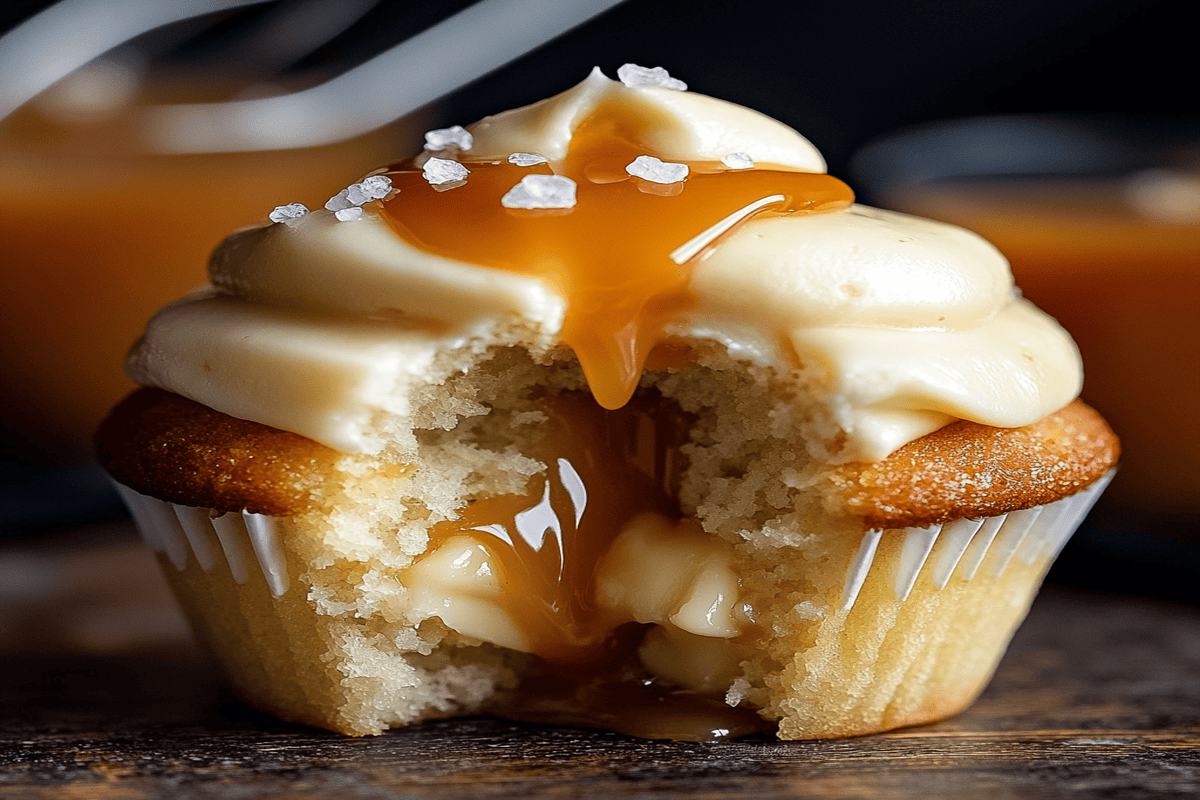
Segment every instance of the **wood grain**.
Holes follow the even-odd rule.
[[[708,744],[647,742],[602,732],[540,728],[487,719],[435,722],[373,738],[354,739],[278,722],[236,702],[173,619],[168,601],[146,555],[121,530],[104,538],[0,550],[0,596],[4,601],[0,645],[0,798],[339,798],[637,797],[642,798],[951,798],[978,797],[1187,798],[1200,797],[1200,608],[1052,586],[1043,591],[988,691],[967,713],[943,723],[857,739],[782,743],[763,738]],[[12,575],[35,572],[39,557],[56,565],[55,591],[14,592]],[[119,621],[81,636],[91,617],[80,609],[98,607]],[[140,618],[154,622],[145,636],[120,632]]]

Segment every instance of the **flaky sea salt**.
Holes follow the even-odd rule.
[[[360,206],[367,202],[385,197],[392,190],[391,179],[385,176],[372,176],[367,178],[363,182],[353,184],[329,199],[324,206],[327,210],[335,212]]]
[[[422,176],[426,181],[435,186],[465,179],[471,173],[466,167],[453,160],[431,157],[424,164]]]
[[[332,197],[324,204],[324,208],[333,212],[352,207],[353,204],[348,200],[348,190],[344,189]]]
[[[754,163],[750,156],[744,152],[735,152],[722,157],[721,163],[728,168],[738,170],[754,168]]]
[[[354,221],[360,219],[363,214],[363,208],[356,206],[338,210],[334,212],[335,217],[340,221]]]
[[[392,181],[389,177],[380,175],[375,175],[366,178],[359,184],[367,195],[372,199],[381,199],[387,196],[390,192],[392,188]]]
[[[544,209],[571,208],[576,205],[576,183],[568,177],[553,175],[527,175],[501,198],[503,207],[517,209]]]
[[[474,142],[472,134],[467,131],[461,126],[456,125],[447,128],[431,130],[426,133],[424,149],[434,151],[442,150],[452,146],[464,151],[472,147]]]
[[[346,189],[346,200],[353,206],[360,206],[372,198],[367,193],[361,184],[353,184]]]
[[[540,155],[529,153],[512,153],[507,160],[510,163],[520,167],[525,167],[548,162],[546,158]]]
[[[268,216],[271,221],[277,223],[282,223],[301,218],[309,213],[307,207],[300,203],[294,203],[284,206],[277,206]]]
[[[685,179],[690,171],[686,164],[664,162],[652,156],[641,155],[625,167],[626,172],[631,175],[654,183],[665,184],[677,183]]]
[[[627,63],[619,68],[617,74],[622,83],[629,87],[646,86],[655,86],[682,91],[687,90],[687,84],[680,80],[671,77],[666,69],[659,67],[647,68],[635,64]]]

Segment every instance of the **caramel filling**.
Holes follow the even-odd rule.
[[[497,571],[503,593],[501,605],[520,626],[522,649],[553,663],[578,664],[593,661],[619,622],[599,608],[594,597],[595,569],[618,535],[634,517],[651,512],[677,520],[676,484],[679,476],[678,449],[687,431],[683,414],[659,398],[640,396],[619,410],[605,411],[584,394],[566,392],[540,399],[536,405],[546,416],[541,445],[533,455],[546,464],[546,470],[532,478],[524,495],[492,495],[469,502],[459,519],[433,527],[428,552],[435,552],[453,537],[469,537],[485,548],[490,570]]]
[[[463,183],[450,187],[429,185],[411,161],[392,166],[388,173],[399,193],[384,203],[385,216],[400,236],[419,248],[451,259],[544,278],[568,301],[561,338],[576,354],[596,400],[607,409],[619,408],[633,395],[649,352],[665,337],[664,327],[695,303],[687,287],[693,264],[704,257],[705,249],[681,265],[670,258],[678,249],[726,217],[766,197],[784,196],[754,213],[771,215],[820,213],[848,207],[854,198],[849,188],[833,176],[774,168],[730,170],[718,162],[688,162],[689,176],[682,182],[662,186],[628,174],[624,168],[640,155],[654,155],[641,143],[654,123],[652,117],[613,106],[600,108],[577,128],[565,160],[522,168],[505,162],[473,162],[467,153],[459,160],[472,171]],[[527,174],[564,175],[577,183],[577,204],[569,209],[506,209],[500,199]]]
[[[753,610],[738,602],[736,582],[727,566],[728,546],[704,533],[693,519],[681,519],[677,498],[681,447],[689,421],[676,405],[644,390],[618,411],[604,410],[585,394],[570,391],[541,398],[536,405],[547,417],[535,455],[547,466],[522,495],[491,495],[470,502],[459,519],[434,526],[427,556],[405,580],[411,586],[430,584],[431,610],[458,631],[539,656],[517,690],[500,694],[488,707],[496,714],[522,720],[601,727],[644,737],[701,740],[752,733],[767,727],[751,709],[732,709],[721,700],[737,667],[736,648],[751,638]],[[715,661],[716,666],[674,665],[678,661]],[[685,672],[684,687],[671,677],[672,668]]]

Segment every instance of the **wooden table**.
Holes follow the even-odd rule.
[[[600,732],[529,727],[485,718],[435,722],[373,738],[353,739],[275,721],[236,702],[191,642],[150,560],[123,525],[51,539],[5,543],[0,556],[0,799],[20,798],[355,798],[626,797],[653,798],[964,798],[972,797],[1200,798],[1200,608],[1047,585],[984,696],[966,713],[944,723],[851,740],[781,743],[763,738],[711,744],[648,742]]]

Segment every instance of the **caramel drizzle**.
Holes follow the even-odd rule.
[[[618,409],[632,397],[651,349],[666,337],[665,327],[696,304],[688,285],[692,271],[709,250],[711,243],[678,264],[671,256],[720,221],[756,202],[779,195],[780,199],[732,220],[730,231],[754,216],[822,213],[847,207],[854,199],[849,187],[831,175],[776,168],[730,170],[718,162],[687,162],[691,173],[681,184],[661,185],[627,175],[624,167],[640,155],[652,154],[642,143],[653,122],[619,107],[603,106],[577,128],[565,160],[528,167],[461,159],[472,172],[463,184],[450,189],[430,186],[411,161],[392,166],[388,173],[399,192],[384,204],[385,216],[400,236],[419,249],[455,260],[542,278],[568,301],[560,339],[576,353],[594,397],[604,408]],[[521,210],[503,208],[499,199],[526,174],[564,175],[577,183],[577,205],[571,209]]]

